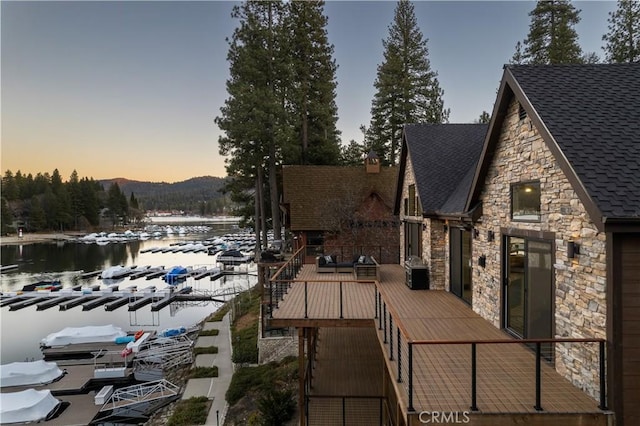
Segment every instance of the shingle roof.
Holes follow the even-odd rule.
[[[416,188],[425,214],[453,214],[463,212],[473,177],[473,172],[481,154],[484,140],[488,126],[484,124],[405,124],[404,135],[407,152],[412,164],[416,182]]]
[[[630,64],[562,65],[532,66],[508,66],[506,70],[512,74],[515,80],[557,144],[602,215],[609,219],[640,218],[640,63]]]
[[[283,201],[289,205],[291,224],[291,230],[320,230],[327,221],[326,218],[336,214],[335,210],[337,205],[345,197],[362,197],[363,202],[370,193],[376,193],[389,208],[391,214],[395,192],[395,187],[398,171],[397,167],[381,167],[380,173],[366,173],[364,165],[355,167],[337,166],[289,166],[283,166]]]

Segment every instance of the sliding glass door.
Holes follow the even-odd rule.
[[[471,238],[471,232],[467,230],[453,227],[450,227],[450,291],[454,294],[470,304],[472,303],[472,295]]]
[[[504,294],[504,325],[507,330],[522,338],[536,339],[549,338],[553,337],[553,286],[552,243],[548,241],[530,239],[523,237],[506,236],[505,241]]]

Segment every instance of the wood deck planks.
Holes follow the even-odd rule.
[[[397,325],[414,341],[491,340],[505,340],[511,337],[474,312],[467,304],[449,292],[436,290],[411,290],[405,284],[405,271],[401,265],[381,265],[378,289],[393,319],[394,359],[388,360],[389,342],[384,343],[383,330],[378,330],[379,320],[375,319],[375,327],[371,329],[378,339],[378,353],[383,348],[383,359],[394,378],[397,374]],[[521,344],[494,344],[477,346],[477,404],[481,413],[535,413],[535,359],[533,351]],[[460,345],[414,345],[414,385],[413,406],[416,411],[468,411],[471,404],[471,345]],[[315,265],[305,265],[296,279],[308,281],[308,317],[339,320],[339,281],[343,281],[343,318],[375,318],[375,288],[372,283],[356,283],[348,273],[315,273]],[[542,361],[542,406],[544,412],[569,413],[598,413],[597,402],[558,374],[552,366]],[[274,313],[274,318],[296,320],[304,317],[304,282],[294,282]],[[331,394],[339,394],[352,381],[366,380],[366,373],[358,372],[357,379],[338,369],[326,374],[335,387],[321,388]],[[351,350],[352,345],[346,342],[335,356],[359,359]],[[407,389],[406,372],[407,355],[405,347],[402,352],[404,381],[398,386],[402,389]],[[406,410],[408,399],[406,392],[400,391],[399,399]],[[321,338],[327,338],[329,329],[322,329]],[[364,333],[367,329],[359,328],[354,333]],[[315,378],[325,375],[316,372]],[[406,335],[401,340],[406,345]]]

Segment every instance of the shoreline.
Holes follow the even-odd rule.
[[[81,233],[77,233],[77,235],[66,233],[29,233],[19,237],[18,235],[0,236],[0,246],[19,245],[50,242],[75,240],[79,236],[85,234]]]

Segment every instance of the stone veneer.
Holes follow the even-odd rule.
[[[415,176],[412,163],[410,157],[407,157],[402,191],[400,219],[402,220],[407,219],[417,221],[421,221],[423,225],[422,238],[422,251],[421,256],[422,262],[428,266],[429,273],[430,287],[432,289],[444,290],[446,281],[445,278],[447,272],[448,246],[448,236],[444,229],[445,222],[434,219],[427,219],[417,216],[404,216],[404,199],[408,198],[409,194],[409,186],[415,183]],[[404,232],[404,226],[400,226],[400,263],[404,264],[405,243]],[[416,184],[416,195],[418,195],[418,188]]]
[[[541,231],[555,233],[555,241],[552,241],[555,295],[555,336],[571,338],[606,338],[606,235],[598,231],[551,152],[528,117],[520,121],[517,101],[513,100],[509,106],[492,161],[488,170],[480,197],[483,205],[483,215],[475,225],[480,235],[472,241],[473,277],[473,309],[497,327],[501,327],[501,280],[502,274],[501,229]],[[596,344],[556,344],[556,370],[594,397],[598,397],[598,348]],[[513,222],[511,218],[510,184],[526,181],[539,181],[541,192],[541,221],[535,223]],[[567,244],[570,239],[580,244],[580,254],[574,259],[567,258]],[[486,268],[479,267],[476,260],[482,255],[486,255]],[[495,231],[495,239],[490,243],[486,237],[489,230]]]

